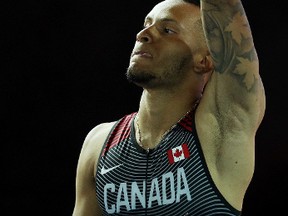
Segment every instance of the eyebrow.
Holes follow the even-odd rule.
[[[158,21],[163,22],[170,22],[174,23],[178,25],[178,22],[175,20],[171,18],[162,18]],[[150,17],[146,17],[145,19],[145,23],[146,21],[150,21],[153,19]]]

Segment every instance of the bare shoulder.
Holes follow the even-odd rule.
[[[103,145],[109,134],[112,128],[116,122],[112,122],[102,123],[96,126],[90,131],[89,132],[85,138],[82,148],[80,158],[84,160],[91,160],[91,164],[96,164],[97,161],[101,152]]]
[[[94,127],[87,135],[84,141],[83,148],[87,147],[89,148],[95,146],[93,147],[98,148],[101,144],[103,140],[104,142],[107,137],[113,126],[116,122],[114,121],[115,122],[102,123]]]

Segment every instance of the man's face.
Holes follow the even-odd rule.
[[[200,12],[199,7],[185,2],[179,1],[166,0],[155,6],[146,17],[144,23],[144,29],[137,34],[137,40],[131,55],[129,67],[127,71],[127,79],[142,87],[151,88],[175,85],[179,83],[191,69],[193,66],[193,53],[197,46],[194,39],[195,33],[193,30],[193,25],[195,21],[200,19]]]

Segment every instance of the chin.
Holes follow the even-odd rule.
[[[134,83],[138,85],[146,85],[152,82],[156,77],[150,72],[143,70],[137,69],[134,67],[129,67],[126,73],[127,80]]]

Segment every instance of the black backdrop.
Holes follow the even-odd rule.
[[[144,16],[157,1],[128,0],[124,1],[106,1],[30,0],[28,1],[3,1],[1,5],[2,25],[1,34],[4,38],[1,43],[1,51],[4,55],[1,66],[1,121],[3,136],[1,148],[2,156],[2,188],[1,215],[66,215],[71,215],[75,196],[75,173],[80,148],[87,133],[96,125],[102,122],[115,120],[126,114],[137,110],[141,90],[126,81],[125,74],[136,33],[141,29]],[[267,95],[267,108],[265,117],[256,138],[256,168],[254,177],[246,196],[243,209],[243,216],[262,215],[281,215],[280,212],[285,211],[287,188],[287,140],[285,122],[287,118],[286,110],[287,78],[283,53],[287,50],[287,34],[285,30],[288,21],[284,5],[261,1],[243,1],[253,31],[255,44],[259,55],[261,72]]]

